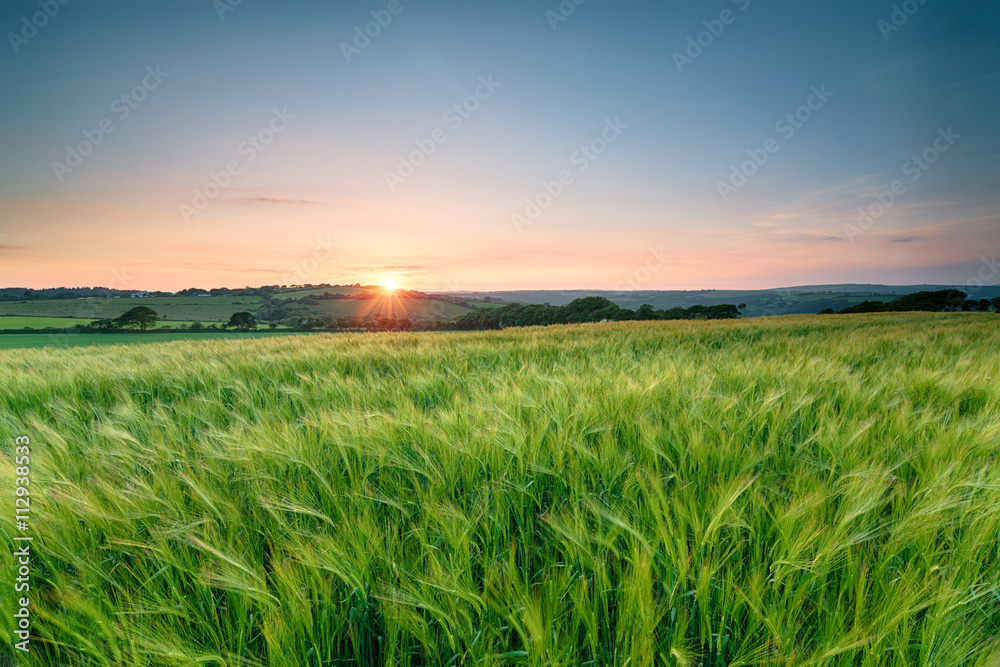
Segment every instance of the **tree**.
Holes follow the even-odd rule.
[[[132,328],[137,327],[144,331],[148,328],[155,325],[159,319],[159,315],[150,308],[143,306],[138,306],[127,311],[117,318],[116,321],[121,328]]]
[[[737,306],[730,304],[718,304],[710,306],[704,308],[704,316],[709,319],[732,319],[739,318],[741,314]]]
[[[321,328],[325,326],[325,322],[321,318],[317,317],[309,316],[310,317],[295,318],[294,327],[300,330],[309,331],[315,328]]]
[[[835,314],[835,311],[831,308],[827,307],[822,309],[817,313],[821,315],[831,314]]]
[[[273,321],[275,322],[286,319],[292,315],[291,311],[284,301],[276,300],[268,294],[264,299],[261,306],[257,310],[256,317],[262,321]]]
[[[636,311],[636,319],[641,320],[650,320],[657,319],[654,308],[649,304],[642,304]]]
[[[686,309],[685,313],[688,319],[699,319],[706,318],[706,307],[699,304],[696,304]]]
[[[201,331],[205,329],[205,325],[198,321],[194,321],[190,326],[190,331]]]
[[[994,308],[997,313],[1000,313],[1000,297],[994,297],[991,301],[992,304]]]
[[[887,309],[885,305],[882,301],[874,300],[865,300],[853,306],[846,307],[837,312],[841,314],[866,313],[882,312]]]
[[[92,321],[90,326],[101,332],[109,332],[120,328],[117,320],[106,318]]]
[[[228,327],[232,327],[240,331],[248,331],[257,327],[257,323],[256,319],[252,313],[246,311],[242,311],[233,314],[228,323],[224,326]]]

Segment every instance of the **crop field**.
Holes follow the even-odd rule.
[[[104,318],[114,318],[136,306],[150,307],[162,317],[178,321],[200,321],[204,322],[227,321],[233,313],[242,310],[254,310],[260,306],[260,297],[241,297],[221,296],[217,297],[155,297],[56,299],[13,302],[0,302],[0,315],[11,316],[34,316],[76,318],[74,322],[83,323]]]
[[[78,325],[85,325],[91,320],[63,317],[22,316],[0,316],[0,329],[39,328],[69,328]]]
[[[42,333],[8,334],[0,335],[0,350],[10,349],[46,347],[54,348],[133,344],[158,344],[171,341],[191,340],[198,341],[211,341],[291,335],[295,332],[278,330],[274,331],[262,331],[240,332],[234,331],[203,333],[184,332],[180,331],[151,334],[137,333],[77,334],[50,334]]]
[[[150,297],[55,299],[13,302],[0,302],[0,317],[39,317],[72,319],[69,326],[103,318],[114,318],[137,305],[151,308],[162,317],[177,322],[200,321],[204,323],[227,322],[234,312],[243,311],[256,312],[264,302],[259,296],[227,296],[195,297]],[[309,314],[339,316],[383,316],[440,319],[449,320],[469,312],[470,308],[437,300],[411,299],[403,300],[392,297],[369,300],[341,299],[323,300],[312,306],[302,306]],[[321,294],[325,291],[347,293],[359,291],[353,288],[328,288],[319,290],[301,290],[282,293],[275,301],[289,301],[313,294]]]
[[[31,437],[32,653],[20,666],[501,666],[996,666],[1000,657],[1000,321],[995,313],[782,316],[755,320],[610,323],[439,335],[406,333],[313,335],[62,349],[0,350],[0,438]],[[0,512],[0,570],[13,573],[14,516]],[[0,632],[13,635],[15,594],[0,600]],[[10,456],[0,461],[0,485],[11,490],[18,474]]]
[[[24,316],[0,316],[0,329],[18,329],[25,328],[29,329],[48,328],[71,328],[77,325],[86,325],[94,320],[64,317]],[[175,328],[183,324],[191,324],[191,322],[168,320],[161,320],[156,323],[157,328],[171,327]],[[208,320],[202,324],[225,324],[221,321],[215,322]],[[4,343],[0,341],[0,347]]]

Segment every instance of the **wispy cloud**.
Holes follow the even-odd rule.
[[[311,200],[263,197],[243,197],[232,200],[234,201],[255,204],[273,204],[296,205],[303,205],[316,203],[315,201]]]
[[[846,216],[853,214],[864,198],[870,195],[878,181],[878,175],[869,174],[857,176],[824,188],[811,190],[794,195],[782,203],[768,208],[751,218],[751,224],[756,227],[779,231],[794,228],[800,231],[835,226],[843,223]]]

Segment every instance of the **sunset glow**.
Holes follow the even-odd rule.
[[[589,3],[564,17],[530,2],[409,4],[363,48],[350,46],[372,17],[369,6],[306,1],[292,9],[265,3],[120,3],[86,12],[70,4],[33,37],[5,55],[4,90],[17,91],[0,110],[6,144],[0,168],[0,283],[28,287],[103,285],[129,289],[180,290],[188,287],[373,282],[425,291],[528,289],[751,289],[828,283],[966,283],[1000,248],[1000,139],[994,32],[1000,10],[995,3],[927,3],[903,28],[879,28],[889,9],[870,2],[792,3],[721,2],[731,20],[716,37],[719,10],[700,3]],[[0,11],[11,30],[38,9],[34,2],[10,2]]]

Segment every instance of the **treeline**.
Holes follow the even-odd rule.
[[[988,312],[992,309],[1000,313],[1000,297],[989,299],[969,299],[967,293],[957,290],[941,290],[937,291],[924,291],[908,294],[890,301],[867,300],[854,305],[835,311],[829,307],[818,312],[821,314],[836,314],[895,312]]]
[[[610,321],[650,320],[719,319],[730,319],[739,318],[745,305],[721,304],[710,306],[695,305],[688,308],[677,307],[665,310],[655,310],[649,304],[644,304],[634,311],[619,306],[605,297],[593,296],[576,299],[563,306],[554,306],[547,304],[511,304],[499,307],[485,308],[458,317],[453,321],[455,328],[462,330],[486,330],[517,326],[529,326]]]
[[[413,331],[436,330],[446,323],[421,320],[414,320],[408,317],[371,316],[363,317],[321,315],[296,318],[284,322],[285,326],[300,331],[367,331],[371,332],[384,331]]]
[[[456,329],[454,322],[441,319],[402,316],[396,317],[376,315],[358,316],[313,315],[304,317],[293,317],[282,321],[283,326],[298,331],[364,332],[401,331],[447,331]]]
[[[311,284],[293,285],[270,285],[257,287],[200,289],[192,287],[175,292],[165,291],[134,290],[116,289],[105,287],[63,287],[36,289],[19,287],[0,288],[0,302],[48,300],[59,299],[132,297],[137,294],[144,297],[188,297],[206,294],[213,296],[258,296],[263,297],[298,290],[346,287],[370,290],[380,290],[379,286],[356,283],[352,285],[333,285],[324,283],[315,285]]]
[[[161,318],[154,310],[142,306],[133,308],[116,318],[106,318],[64,329],[54,328],[32,330],[41,333],[111,333],[137,331],[151,333],[162,333],[170,331],[183,331],[212,333],[230,329],[243,332],[256,330],[260,323],[253,313],[246,311],[234,312],[227,323],[206,325],[200,322],[182,323],[175,329],[171,326],[156,327]],[[455,328],[448,322],[441,320],[430,320],[419,318],[379,316],[355,316],[309,315],[286,318],[280,322],[282,327],[296,331],[369,332],[396,331],[428,331],[447,330]],[[279,322],[272,321],[265,324],[273,331],[279,327]],[[24,333],[20,330],[11,333]]]
[[[269,285],[257,287],[229,288],[220,288],[202,289],[193,287],[180,290],[175,293],[168,293],[167,296],[176,296],[189,297],[207,294],[213,296],[258,296],[263,297],[301,290],[309,290],[331,288],[355,288],[376,290],[380,287],[376,285],[362,285],[358,283],[347,285],[334,285],[327,283],[319,284]],[[319,298],[338,298],[334,296],[324,297]]]
[[[88,297],[101,298],[126,297],[132,295],[134,291],[114,289],[103,287],[58,287],[41,289],[21,288],[0,288],[0,302],[30,301],[72,299]],[[171,296],[171,292],[143,292],[147,296]]]
[[[367,300],[382,299],[386,298],[386,294],[384,290],[371,291],[366,289],[363,291],[349,294],[345,293],[337,293],[325,292],[321,295],[307,295],[295,301],[300,303],[315,304],[322,300]],[[433,298],[424,293],[413,290],[396,290],[392,292],[394,298],[403,299],[429,299]]]
[[[425,298],[470,308],[475,308],[483,303],[500,304],[507,304],[511,303],[499,297],[486,296],[480,299],[472,295],[467,295],[444,293],[428,293]]]

